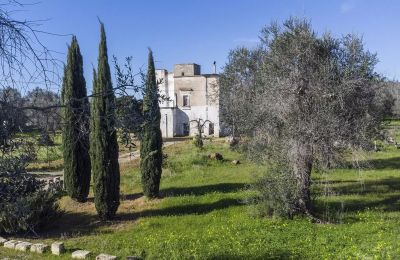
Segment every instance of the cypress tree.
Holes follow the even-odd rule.
[[[91,165],[89,153],[89,104],[87,96],[86,85],[83,73],[83,61],[79,46],[76,37],[73,35],[71,43],[68,49],[67,63],[64,69],[64,75],[62,89],[62,99],[63,107],[62,111],[64,124],[63,123],[64,130],[62,135],[63,143],[64,171],[64,178],[66,190],[68,194],[71,198],[80,202],[86,201],[89,192],[91,173]]]
[[[157,85],[155,71],[153,55],[151,50],[149,50],[148,59],[148,67],[143,103],[143,114],[144,120],[141,137],[140,153],[141,159],[141,176],[143,191],[146,196],[152,198],[159,196],[159,189],[162,170],[162,137],[160,127],[160,119],[161,117],[158,98],[158,87]]]
[[[115,97],[112,84],[107,52],[106,37],[103,23],[101,23],[101,40],[99,46],[98,66],[97,73],[94,73],[93,90],[91,128],[91,155],[94,180],[94,184],[95,206],[99,216],[102,220],[110,219],[114,217],[119,205],[119,194],[120,176],[118,160],[118,148],[115,124]]]

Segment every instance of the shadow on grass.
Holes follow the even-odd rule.
[[[344,181],[322,182],[318,182],[317,193],[318,195],[322,195],[321,189],[321,185],[333,185],[329,188],[334,194],[343,195],[365,195],[372,194],[383,195],[388,193],[399,192],[400,190],[400,178],[392,177],[390,178],[381,179],[377,180],[355,181]]]
[[[367,209],[377,209],[388,212],[391,212],[400,210],[400,195],[394,195],[390,196],[386,196],[385,198],[379,199],[378,198],[372,201],[360,200],[355,199],[353,200],[346,200],[342,202],[334,201],[336,202],[328,202],[324,205],[328,205],[330,209],[338,211],[342,211],[350,213],[359,211]]]
[[[220,184],[206,185],[202,186],[186,187],[174,187],[163,189],[161,191],[162,196],[165,197],[169,197],[189,195],[193,195],[198,196],[216,192],[223,193],[229,193],[238,191],[245,188],[247,184],[239,183],[218,183]]]
[[[49,225],[45,229],[38,233],[39,237],[46,238],[75,237],[91,234],[104,234],[113,233],[112,229],[102,229],[102,227],[106,227],[115,224],[121,224],[135,221],[141,218],[159,216],[172,216],[195,215],[206,214],[215,210],[241,205],[240,201],[236,199],[223,199],[212,203],[202,204],[193,204],[156,209],[149,209],[136,212],[119,212],[112,221],[100,221],[96,215],[79,212],[67,212],[60,218]],[[140,194],[133,194],[131,198],[135,199]]]
[[[118,214],[116,220],[123,221],[130,221],[145,217],[164,216],[172,216],[193,215],[197,215],[206,214],[215,210],[223,209],[229,207],[243,205],[240,201],[236,199],[223,199],[213,203],[203,204],[193,204],[178,206],[171,207],[158,209],[151,209],[138,212],[130,213],[122,213]]]
[[[384,169],[388,170],[395,169],[400,169],[400,157],[390,157],[392,158],[382,159],[374,159],[365,161],[365,162],[367,165],[371,165],[373,169]]]
[[[389,157],[391,158],[378,159],[362,160],[358,162],[358,165],[354,165],[352,161],[343,162],[343,163],[336,168],[338,169],[359,169],[361,166],[361,169],[377,169],[375,170],[383,169],[390,170],[395,169],[399,169],[400,167],[400,157]]]
[[[340,196],[363,196],[360,198],[345,198],[341,201],[336,200],[334,201],[317,201],[315,204],[317,210],[317,214],[322,215],[326,214],[328,209],[331,213],[329,217],[334,219],[341,215],[348,222],[353,222],[358,220],[354,217],[354,213],[368,209],[370,209],[378,211],[391,212],[400,210],[400,178],[393,177],[377,180],[371,180],[360,182],[335,182],[333,186],[329,189],[340,198]],[[322,194],[320,191],[316,193]]]
[[[212,256],[207,258],[207,259],[212,260],[234,260],[251,259],[255,260],[276,259],[302,259],[304,258],[297,254],[299,253],[295,253],[288,251],[280,249],[275,249],[274,251],[264,255],[260,256],[248,255],[250,256],[238,256],[225,254]]]

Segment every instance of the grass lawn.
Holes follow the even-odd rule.
[[[40,133],[33,131],[33,132],[21,134],[17,135],[18,138],[22,138],[33,143],[36,154],[36,160],[30,163],[27,168],[28,171],[36,172],[47,171],[58,171],[63,169],[63,161],[62,138],[61,133],[57,131],[56,135],[50,134],[51,138],[55,145],[47,146],[39,146],[37,143],[38,138],[40,137]],[[130,149],[129,147],[124,145],[120,139],[119,142],[119,149],[120,155],[125,155],[138,149],[138,147],[134,147]]]
[[[57,240],[64,241],[68,250],[87,249],[97,254],[106,253],[124,257],[130,255],[141,255],[149,259],[342,259],[399,259],[400,252],[400,151],[393,146],[387,146],[380,152],[368,154],[366,158],[372,167],[362,170],[347,168],[337,169],[327,174],[314,174],[314,183],[313,193],[319,214],[331,220],[332,224],[315,224],[303,218],[288,220],[269,218],[259,218],[250,214],[249,206],[242,202],[251,193],[245,188],[257,175],[262,173],[263,168],[245,160],[238,153],[230,151],[225,143],[215,141],[206,145],[206,150],[198,151],[188,141],[164,148],[168,156],[164,169],[161,189],[163,198],[147,202],[141,195],[138,161],[122,166],[121,181],[122,200],[116,221],[101,224],[97,219],[92,201],[82,204],[76,203],[67,198],[63,198],[60,203],[66,212],[61,218],[40,235],[39,241],[50,243]],[[0,248],[0,256],[21,259],[40,259],[36,254],[20,253]],[[210,161],[206,156],[210,151],[223,153],[224,162]],[[43,259],[69,259],[70,253],[59,258],[44,254]],[[234,166],[229,161],[239,158],[243,163]],[[35,240],[30,238],[20,237],[26,240]]]

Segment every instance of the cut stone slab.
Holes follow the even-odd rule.
[[[60,255],[64,253],[65,251],[64,243],[62,242],[53,242],[51,246],[51,250],[52,254],[56,255]]]
[[[109,255],[105,254],[101,254],[97,256],[96,259],[97,260],[113,260],[117,259],[117,256]]]
[[[90,251],[82,250],[77,250],[72,253],[72,258],[79,259],[84,259],[88,258],[91,254],[91,252]]]
[[[14,249],[15,249],[15,247],[17,244],[23,242],[21,241],[12,240],[5,242],[4,245],[5,248]]]
[[[142,260],[142,258],[138,256],[129,256],[125,259],[130,260]]]
[[[0,237],[0,246],[3,246],[5,242],[9,241],[8,240],[2,237]]]
[[[32,243],[26,242],[21,242],[19,243],[15,246],[15,250],[21,251],[25,252],[29,250],[32,245]]]
[[[38,244],[33,244],[30,249],[31,252],[39,253],[42,254],[48,252],[50,248],[49,246],[45,244],[37,243]]]

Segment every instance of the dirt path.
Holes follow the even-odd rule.
[[[63,177],[63,170],[59,170],[57,171],[45,171],[31,172],[29,173],[40,175],[40,178],[47,179],[48,179],[56,177]],[[135,151],[130,153],[125,153],[120,155],[118,160],[120,164],[128,162],[132,160],[135,160],[140,158],[140,150]],[[174,144],[180,141],[174,141],[172,142],[165,142],[162,147],[166,147]]]

